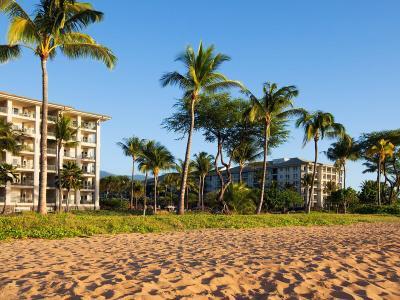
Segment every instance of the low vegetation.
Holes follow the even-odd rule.
[[[32,213],[0,217],[0,240],[32,238],[55,239],[90,236],[98,234],[143,233],[190,230],[211,228],[228,229],[238,229],[291,226],[334,225],[345,225],[363,222],[400,222],[400,217],[396,216],[370,215],[342,215],[322,213],[312,213],[308,215],[303,213],[293,214],[236,215],[189,214],[182,216],[167,214],[169,215],[138,216],[127,212],[100,211],[96,212],[80,212],[57,214],[51,214],[44,216]]]

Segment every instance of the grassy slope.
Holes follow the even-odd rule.
[[[29,238],[57,239],[71,237],[90,236],[96,234],[137,233],[176,231],[210,228],[250,228],[292,226],[329,225],[344,225],[362,222],[400,222],[400,217],[392,216],[360,215],[342,215],[318,213],[313,213],[309,215],[302,214],[280,215],[270,215],[252,216],[236,215],[232,216],[201,214],[191,214],[183,216],[170,215],[156,216],[135,216],[124,213],[108,212],[80,212],[73,214],[51,214],[45,217],[32,213],[20,215],[0,217],[0,240],[10,239]]]

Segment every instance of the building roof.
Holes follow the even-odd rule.
[[[70,112],[79,114],[84,116],[96,118],[102,121],[111,120],[111,117],[106,115],[100,114],[81,111],[74,108],[70,106],[53,103],[49,102],[49,107],[52,108],[68,111]],[[5,92],[0,91],[0,98],[2,98],[21,101],[34,104],[35,105],[40,104],[43,102],[42,101],[25,97],[7,93]]]

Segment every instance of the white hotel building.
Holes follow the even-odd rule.
[[[283,187],[289,185],[295,188],[307,202],[309,190],[302,184],[302,178],[307,174],[313,174],[313,162],[298,158],[284,158],[272,160],[268,162],[266,184],[267,186],[274,182]],[[325,187],[328,182],[335,182],[339,188],[343,183],[342,172],[333,166],[334,165],[318,163],[317,166],[312,207],[324,207],[326,199],[328,195]],[[244,168],[242,174],[243,182],[250,187],[259,187],[262,175],[263,163],[260,162],[250,164]],[[206,178],[205,187],[206,192],[215,191],[220,188],[220,180],[215,172],[211,172]],[[234,167],[231,171],[233,182],[239,182],[239,167]]]
[[[84,180],[82,189],[71,192],[70,203],[71,208],[86,209],[99,209],[100,155],[100,126],[102,121],[110,120],[110,117],[93,113],[82,112],[68,106],[49,103],[48,114],[48,171],[47,204],[49,210],[54,210],[56,203],[56,152],[55,123],[57,116],[61,113],[71,118],[77,131],[75,139],[78,143],[74,146],[61,149],[60,166],[67,161],[73,161],[82,168]],[[23,150],[18,155],[14,155],[6,150],[0,154],[0,162],[12,165],[16,168],[18,177],[15,181],[0,188],[0,207],[5,204],[6,210],[10,212],[27,211],[35,209],[38,204],[39,184],[40,148],[40,123],[41,101],[35,100],[0,92],[0,121],[11,123],[15,129],[25,132],[21,140]]]

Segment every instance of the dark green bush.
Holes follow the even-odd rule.
[[[242,184],[234,184],[230,185],[224,196],[224,200],[225,200],[230,210],[235,213],[242,214],[254,214],[256,210],[256,206],[257,196],[255,192],[251,189]]]
[[[108,210],[124,210],[129,209],[129,201],[124,199],[118,199],[115,198],[111,199],[101,200],[100,203],[101,209]]]
[[[369,204],[366,204],[362,205],[356,205],[350,208],[351,213],[362,214],[385,214],[396,215],[400,215],[400,206],[396,205],[394,206],[384,205],[386,206],[381,206]]]

